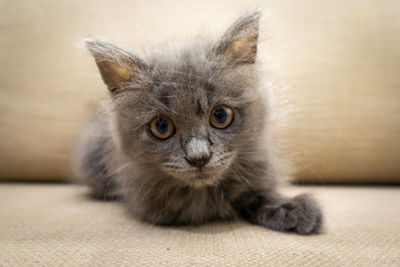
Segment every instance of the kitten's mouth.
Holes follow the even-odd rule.
[[[220,179],[221,179],[224,168],[218,167],[206,167],[206,166],[201,169],[194,170],[187,172],[187,176],[185,180],[190,183],[195,187],[199,187],[213,185],[217,184]]]
[[[188,170],[187,173],[188,173],[197,177],[201,179],[204,178],[206,178],[212,176],[212,174],[218,173],[221,168],[219,168],[212,166],[207,166],[207,165],[200,168],[193,168]]]
[[[163,169],[171,176],[179,180],[183,181],[189,185],[196,187],[200,187],[204,186],[215,185],[222,179],[224,173],[231,165],[235,155],[234,153],[229,153],[222,157],[218,158],[212,162],[206,164],[200,168],[193,166],[184,166],[176,164],[168,163],[164,166],[167,168]]]

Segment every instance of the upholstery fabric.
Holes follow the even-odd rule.
[[[361,187],[317,186],[287,187],[284,191],[288,196],[303,192],[310,192],[320,200],[325,213],[326,228],[324,234],[313,236],[302,236],[276,232],[241,221],[235,222],[215,222],[196,227],[161,227],[144,224],[127,215],[123,206],[116,202],[95,201],[86,197],[87,188],[65,184],[0,184],[0,262],[0,266],[195,266],[396,266],[400,264],[400,187]]]
[[[260,60],[265,62],[265,83],[271,83],[274,89],[270,99],[276,107],[273,114],[278,126],[274,134],[286,147],[285,153],[293,160],[298,182],[400,182],[400,34],[400,5],[398,0],[266,0],[259,2],[264,8],[264,16],[261,26]],[[135,48],[140,51],[161,45],[183,41],[192,37],[198,32],[221,34],[237,14],[253,5],[244,0],[224,1],[191,1],[175,0],[162,2],[153,0],[147,1],[122,0],[117,3],[103,0],[62,0],[58,1],[44,0],[32,1],[2,0],[0,7],[0,180],[65,180],[69,175],[70,159],[80,130],[96,104],[106,93],[94,63],[88,52],[82,48],[82,39],[85,34],[98,35]]]

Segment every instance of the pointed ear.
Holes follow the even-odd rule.
[[[146,66],[141,60],[128,52],[109,42],[89,38],[85,40],[86,46],[93,56],[99,69],[101,75],[104,82],[108,86],[109,91],[113,93],[124,87],[124,84],[128,82],[135,82],[138,78]]]
[[[229,65],[237,65],[250,64],[255,63],[256,59],[257,50],[257,46],[259,31],[259,19],[261,14],[261,10],[257,10],[240,17],[239,17],[229,29],[225,33],[218,44],[216,51],[218,55],[222,56],[226,60]]]

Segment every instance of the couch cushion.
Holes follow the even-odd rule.
[[[267,71],[264,77],[277,88],[274,100],[277,107],[274,114],[279,126],[274,134],[286,144],[297,169],[296,177],[301,181],[324,182],[400,182],[400,176],[400,41],[400,6],[396,0],[385,1],[343,0],[320,1],[316,0],[267,0],[259,2],[265,7],[261,30],[260,59],[264,61]],[[0,8],[0,179],[39,180],[63,180],[69,176],[70,159],[79,131],[91,112],[95,103],[107,93],[88,52],[79,46],[84,35],[95,34],[126,44],[130,44],[138,50],[149,50],[158,43],[178,42],[192,36],[199,30],[221,33],[235,15],[249,5],[247,0],[231,1],[145,1],[123,0],[116,3],[105,0],[94,1],[46,0],[37,2],[16,0],[1,0]]]
[[[143,266],[328,266],[392,266],[400,264],[400,188],[390,187],[289,187],[284,190],[289,196],[301,192],[312,192],[320,200],[325,212],[326,228],[324,234],[313,236],[302,236],[276,232],[242,222],[216,222],[197,227],[161,227],[144,224],[128,216],[120,203],[96,201],[86,197],[87,189],[79,186],[50,184],[0,184],[0,265],[9,266],[108,266],[112,265]]]

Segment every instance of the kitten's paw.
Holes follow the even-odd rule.
[[[265,206],[263,212],[262,224],[271,229],[281,231],[292,231],[297,233],[306,235],[309,234],[316,234],[320,232],[322,225],[322,213],[318,203],[307,195],[300,195],[279,206],[272,207],[270,206]]]

